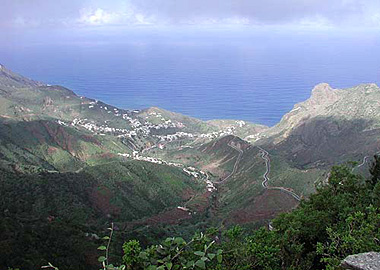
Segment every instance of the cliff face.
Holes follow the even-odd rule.
[[[329,84],[325,83],[321,83],[316,86],[315,87],[312,91],[311,98],[305,102],[305,105],[309,107],[313,107],[321,106],[325,107],[326,105],[331,104],[338,100],[339,98],[337,91],[332,88]]]
[[[319,117],[333,117],[337,119],[343,119],[347,120],[358,119],[373,120],[380,124],[380,88],[375,84],[364,84],[353,88],[345,89],[334,89],[326,83],[318,84],[312,91],[311,96],[307,101],[296,104],[293,109],[282,118],[279,124],[270,129],[266,132],[265,137],[276,136],[276,141],[280,141],[290,135],[293,130],[306,122]]]
[[[311,97],[303,102],[296,104],[292,110],[284,116],[277,125],[261,133],[256,141],[252,140],[255,144],[263,145],[269,149],[275,150],[297,166],[327,166],[334,163],[357,159],[365,155],[372,155],[380,150],[380,100],[380,88],[374,84],[364,84],[348,89],[334,89],[329,85],[324,83],[318,85],[312,90]]]
[[[20,75],[13,72],[5,67],[4,65],[0,64],[0,83],[2,87],[2,88],[7,87],[13,88],[16,86],[22,87],[29,86],[36,87],[45,85],[45,84],[26,78]]]

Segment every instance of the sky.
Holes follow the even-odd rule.
[[[205,25],[295,25],[317,27],[364,28],[380,28],[380,0],[66,0],[62,1],[42,0],[0,0],[0,29],[10,30],[14,28],[26,29],[35,28],[65,27],[70,28],[112,25]]]

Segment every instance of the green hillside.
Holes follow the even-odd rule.
[[[0,256],[0,265],[33,269],[52,261],[63,269],[94,269],[98,267],[96,245],[110,223],[114,224],[118,235],[114,240],[112,248],[115,257],[121,259],[121,246],[124,240],[137,238],[146,246],[174,233],[188,237],[198,231],[217,225],[219,234],[236,224],[249,228],[268,226],[273,218],[304,206],[317,190],[328,182],[331,165],[355,161],[361,163],[350,169],[354,172],[365,174],[372,155],[379,152],[380,124],[380,91],[376,85],[370,84],[343,90],[333,89],[326,84],[316,86],[310,99],[296,105],[292,111],[285,115],[279,124],[271,128],[237,120],[218,120],[204,121],[155,107],[141,110],[124,110],[99,101],[79,96],[64,87],[48,85],[25,78],[1,66],[0,73],[0,200],[0,218],[1,243],[6,249]],[[307,249],[306,256],[314,256],[315,249]],[[311,264],[307,261],[298,267]],[[282,231],[287,231],[279,224]]]
[[[148,163],[131,161],[123,163],[112,162],[108,164],[88,168],[78,173],[54,173],[42,172],[38,174],[26,174],[0,169],[0,210],[0,228],[2,251],[0,257],[0,267],[13,265],[25,269],[35,269],[49,261],[53,261],[62,266],[62,269],[92,269],[97,260],[91,259],[96,251],[96,236],[90,237],[94,234],[101,235],[109,222],[115,222],[121,228],[125,222],[153,215],[182,204],[187,198],[187,193],[195,193],[202,189],[201,185],[193,179],[184,174],[181,169]]]

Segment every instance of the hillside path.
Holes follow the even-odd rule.
[[[233,145],[231,140],[231,142],[228,143],[228,146],[234,149],[239,152],[239,154],[236,159],[232,172],[227,176],[223,179],[220,181],[214,183],[218,184],[222,184],[223,183],[233,176],[237,171],[239,163],[244,152],[239,148]]]
[[[268,186],[270,169],[270,157],[268,152],[262,148],[258,146],[257,146],[260,151],[261,155],[262,153],[261,157],[265,162],[266,166],[266,170],[263,176],[264,179],[262,183],[263,188],[267,189],[276,190],[280,190],[290,195],[299,202],[301,199],[301,197],[294,192],[287,189],[288,188],[280,187],[272,187]]]

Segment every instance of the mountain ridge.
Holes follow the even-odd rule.
[[[123,241],[131,237],[140,239],[144,243],[150,243],[160,237],[171,235],[176,230],[188,236],[208,224],[227,227],[238,223],[252,228],[264,225],[281,213],[290,211],[300,203],[290,193],[300,197],[306,197],[315,192],[316,187],[326,181],[330,166],[352,160],[369,161],[368,156],[380,150],[380,90],[375,84],[365,84],[347,89],[335,89],[325,83],[316,86],[307,100],[297,104],[273,128],[238,120],[213,120],[205,121],[155,107],[138,110],[124,110],[97,100],[77,95],[72,91],[61,86],[54,86],[32,81],[4,68],[0,76],[0,173],[0,182],[17,198],[21,198],[23,186],[32,186],[27,198],[28,202],[16,200],[20,206],[8,211],[0,211],[0,225],[6,228],[6,239],[13,248],[25,244],[21,240],[13,241],[14,228],[26,228],[24,233],[28,233],[29,224],[35,227],[54,228],[58,236],[74,234],[76,238],[94,247],[96,240],[83,236],[104,233],[105,223],[114,222],[119,229]],[[38,246],[39,232],[27,241],[26,245]],[[52,194],[70,205],[68,209],[48,197]],[[3,205],[7,205],[12,198],[3,198]],[[80,202],[83,209],[70,202]],[[38,220],[29,214],[38,213]],[[79,245],[72,250],[83,250]],[[60,250],[56,254],[67,254]],[[368,164],[363,162],[361,168]]]
[[[339,136],[341,124],[334,123],[364,119],[363,132],[367,130],[377,130],[380,126],[380,94],[379,87],[375,84],[362,84],[355,87],[344,89],[335,89],[326,83],[320,83],[314,87],[308,99],[294,105],[293,109],[284,115],[277,125],[268,127],[239,120],[230,120],[224,119],[204,121],[156,107],[130,111],[118,108],[96,100],[76,95],[73,91],[61,86],[52,86],[28,79],[9,70],[4,65],[0,74],[0,88],[5,85],[8,90],[6,95],[0,91],[0,101],[3,105],[0,111],[3,123],[11,119],[27,121],[40,120],[54,121],[64,127],[72,127],[84,133],[84,137],[94,137],[93,141],[103,141],[97,137],[101,136],[112,144],[119,144],[120,153],[130,153],[137,150],[148,150],[163,146],[168,149],[176,149],[182,145],[189,146],[202,145],[208,141],[228,135],[236,135],[255,145],[266,145],[270,148],[282,148],[290,140],[303,129],[302,134],[313,133],[312,131],[306,131],[304,127],[311,126],[307,129],[316,129],[309,123],[321,121],[328,123],[329,135]],[[297,143],[293,141],[288,148]],[[25,88],[20,88],[21,83]],[[117,151],[112,154],[117,155]]]

